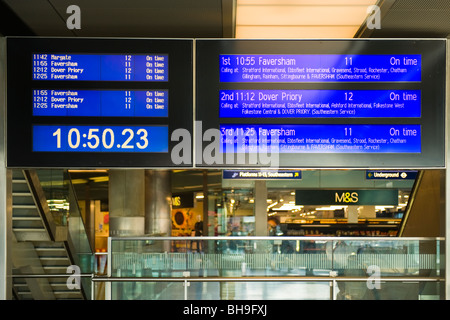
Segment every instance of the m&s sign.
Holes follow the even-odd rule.
[[[398,189],[369,189],[347,190],[343,189],[337,190],[328,190],[324,189],[310,190],[297,189],[295,193],[296,205],[398,205]]]

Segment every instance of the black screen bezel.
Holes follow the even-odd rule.
[[[364,39],[330,40],[229,40],[204,39],[196,41],[196,61],[202,62],[196,64],[196,120],[201,121],[203,132],[212,128],[218,129],[221,124],[420,124],[422,133],[421,153],[364,153],[333,153],[319,154],[315,153],[279,154],[278,167],[283,168],[445,168],[445,116],[446,50],[445,39]],[[284,89],[288,90],[299,89],[363,90],[374,89],[384,90],[397,89],[422,90],[422,114],[420,118],[272,118],[219,118],[219,91],[223,89],[268,89]],[[246,83],[220,83],[220,54],[366,54],[422,54],[422,82],[341,82],[293,83]],[[264,163],[241,163],[206,164],[204,159],[196,159],[197,167],[212,166],[226,168],[244,167],[249,168],[267,167]],[[208,142],[203,142],[198,146],[197,155],[201,153]]]
[[[7,167],[69,167],[73,168],[120,167],[128,168],[141,167],[149,168],[180,167],[171,160],[171,150],[177,142],[170,140],[173,131],[180,128],[187,129],[192,136],[193,111],[193,39],[118,39],[96,38],[14,38],[7,38]],[[101,117],[45,117],[32,115],[32,93],[33,89],[53,89],[106,90],[123,89],[127,90],[152,89],[165,89],[169,91],[169,116],[165,118]],[[32,128],[33,124],[90,125],[168,125],[169,131],[169,153],[77,152],[32,152]],[[32,56],[37,53],[87,54],[169,54],[169,80],[165,82],[110,81],[32,80]],[[192,156],[190,162],[183,164],[184,167],[192,167]]]

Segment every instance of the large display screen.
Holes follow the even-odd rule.
[[[63,80],[98,81],[168,81],[168,67],[169,63],[167,54],[147,54],[143,55],[127,54],[61,54],[44,52],[46,53],[33,53],[33,80],[52,80],[59,81]]]
[[[277,159],[274,165],[283,168],[423,168],[444,166],[445,116],[445,40],[354,39],[348,40],[215,40],[203,39],[196,41],[196,71],[196,121],[201,123],[203,132],[212,129],[220,131],[220,156],[211,156],[205,161],[205,153],[211,154],[210,139],[204,139],[197,145],[203,158],[198,161],[198,166],[214,166],[212,159],[224,159],[216,162],[218,167],[272,167],[273,163],[261,160]]]
[[[332,117],[336,118],[349,117],[361,118],[372,117],[392,118],[411,117],[421,117],[421,90],[415,90],[220,90],[220,118],[230,117],[265,118],[288,118],[311,117]]]
[[[254,151],[266,151],[270,153],[276,152],[281,154],[288,153],[416,153],[421,153],[421,130],[420,125],[365,125],[359,124],[355,125],[311,124],[281,125],[241,125],[232,124],[219,126],[222,133],[222,152],[248,153]]]
[[[7,38],[8,65],[7,136],[7,166],[12,167],[135,167],[154,168],[180,166],[173,162],[171,152],[177,141],[171,141],[171,134],[178,129],[182,129],[193,135],[193,39],[121,39],[55,38]],[[184,166],[192,167],[192,160],[184,162]]]
[[[168,152],[168,126],[87,126],[33,125],[33,152],[40,152],[44,151],[48,152]]]
[[[433,39],[269,40],[205,39],[128,39],[73,38],[7,38],[7,167],[179,167],[260,168],[265,167],[294,168],[441,168],[445,166],[445,91],[446,49],[445,40]]]
[[[168,90],[54,90],[45,89],[41,90],[33,90],[33,116],[81,116],[98,117],[102,116],[111,117],[168,117]]]
[[[338,55],[328,54],[300,55],[280,54],[275,55],[271,54],[235,54],[231,55],[220,54],[220,82],[227,82],[342,82],[349,81],[356,82],[379,81],[421,81],[421,55],[376,54],[378,55],[365,54],[361,55],[349,54]]]

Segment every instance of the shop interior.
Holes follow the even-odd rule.
[[[371,179],[365,170],[303,170],[300,179],[275,179],[263,180],[266,188],[267,235],[284,236],[352,236],[377,237],[401,236],[402,227],[408,214],[420,172],[412,179]],[[172,198],[172,236],[255,236],[255,184],[257,180],[251,179],[224,179],[223,170],[171,170]],[[88,205],[95,213],[95,252],[105,252],[107,248],[107,239],[109,234],[108,185],[109,181],[108,170],[68,170],[75,192],[81,213],[84,219]],[[397,204],[356,206],[351,204],[331,205],[325,202],[314,205],[306,205],[296,202],[296,194],[305,190],[319,191],[324,189],[339,190],[347,189],[358,190],[393,190],[399,195]],[[50,208],[64,205],[60,199],[57,204],[48,199]]]

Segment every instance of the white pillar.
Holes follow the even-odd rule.
[[[265,180],[255,180],[254,195],[255,200],[254,203],[255,225],[255,236],[268,236],[267,219],[267,188]]]
[[[348,223],[352,223],[354,224],[358,223],[358,206],[348,206],[347,211],[347,221]]]

